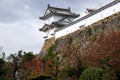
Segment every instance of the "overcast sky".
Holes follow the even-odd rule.
[[[66,8],[70,7],[73,12],[81,14],[84,13],[85,9],[88,8],[97,8],[102,6],[114,0],[0,0],[0,46],[2,46],[7,55],[15,53],[17,53],[18,50],[31,51],[36,52],[34,53],[39,53],[44,41],[42,37],[43,37],[43,33],[38,31],[39,28],[43,26],[44,22],[44,21],[39,20],[38,18],[44,14],[46,8],[49,3],[52,7],[53,6],[59,7]]]

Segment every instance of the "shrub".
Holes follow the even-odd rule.
[[[72,38],[68,38],[67,42],[70,46],[72,44],[73,40]]]
[[[56,78],[51,75],[39,75],[37,76],[30,79],[31,80],[58,80]]]
[[[80,62],[77,62],[77,65],[73,67],[69,66],[64,67],[61,71],[60,74],[60,79],[63,80],[67,80],[68,78],[72,78],[78,80],[80,75],[81,75],[84,70],[84,68],[81,62],[78,60]]]
[[[92,29],[90,28],[88,28],[86,33],[84,34],[90,36],[92,35]]]
[[[34,56],[33,52],[24,52],[23,59],[23,61],[28,62],[35,58],[35,54]]]
[[[59,78],[61,79],[59,80],[67,80],[67,79],[69,76],[67,72],[68,70],[68,68],[64,68],[62,69],[61,69]]]
[[[46,54],[42,59],[42,61],[45,61],[49,59],[53,59],[54,57],[55,56],[53,50],[54,52],[54,45],[52,45],[48,50]]]
[[[110,80],[110,77],[108,73],[106,73],[100,68],[92,67],[87,68],[85,71],[84,71],[80,77],[80,79],[78,80]]]

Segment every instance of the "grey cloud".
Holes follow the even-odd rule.
[[[19,22],[8,24],[4,24],[0,23],[0,25],[1,27],[2,25],[2,29],[0,26],[0,33],[1,38],[0,41],[0,46],[3,46],[5,51],[10,54],[10,53],[17,52],[19,50],[25,50],[34,51],[38,53],[40,50],[41,45],[42,47],[43,41],[42,37],[43,33],[40,33],[38,30],[38,29],[40,25],[40,23],[38,21],[34,20],[29,20],[27,21]],[[27,24],[30,23],[32,24]],[[8,26],[10,27],[7,27]]]
[[[40,16],[40,12],[39,12],[37,7],[33,7],[36,5],[35,2],[32,1],[38,1],[36,0],[23,0],[25,1],[17,0],[3,0],[1,1],[0,2],[0,11],[1,9],[0,14],[0,22],[12,22],[21,20],[33,18],[37,16],[38,18],[38,13]]]

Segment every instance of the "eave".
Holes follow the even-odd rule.
[[[39,19],[44,20],[45,20],[53,15],[52,13],[51,13],[47,15],[43,15],[45,16],[39,18]]]
[[[69,17],[76,18],[80,16],[79,14],[65,14],[55,13],[51,13],[49,14],[44,16],[39,18],[39,19],[44,20],[45,20],[52,16],[52,15],[56,15],[60,16]]]

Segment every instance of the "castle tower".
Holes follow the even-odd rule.
[[[50,38],[54,37],[55,33],[55,30],[64,26],[72,22],[74,22],[72,21],[80,15],[78,14],[74,14],[76,13],[71,12],[70,8],[66,9],[53,7],[48,4],[48,6],[44,14],[44,16],[40,17],[40,19],[45,21],[45,23],[43,27],[38,30],[41,31],[45,33],[44,38],[46,39],[50,39]]]

